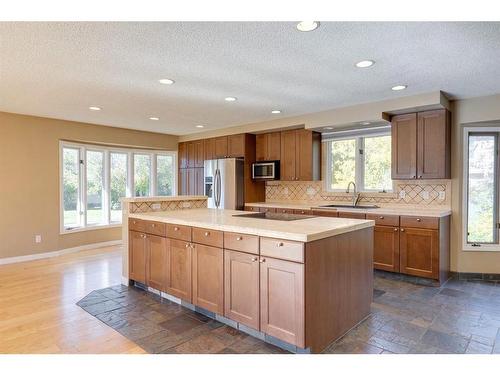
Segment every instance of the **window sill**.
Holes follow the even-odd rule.
[[[491,245],[482,245],[478,247],[472,246],[468,244],[464,244],[462,250],[462,251],[467,252],[500,252],[500,246],[499,244]]]
[[[91,231],[98,230],[115,228],[122,227],[122,223],[115,223],[117,224],[96,225],[95,226],[79,227],[71,230],[63,229],[60,231],[60,235],[65,235],[75,233]]]

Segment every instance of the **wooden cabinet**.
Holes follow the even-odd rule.
[[[234,135],[231,135],[226,138],[228,138],[227,142],[228,146],[228,157],[241,157],[241,158],[245,156],[245,140],[246,134],[238,134]]]
[[[203,174],[205,155],[205,144],[204,140],[195,140],[197,141],[183,142],[179,143],[179,164],[178,195],[203,195],[204,189]]]
[[[178,173],[179,177],[178,179],[179,183],[178,192],[179,195],[188,195],[188,183],[189,179],[188,172],[189,174],[188,169],[179,169]]]
[[[339,214],[338,211],[332,210],[313,209],[311,213],[315,216],[330,217],[338,217]]]
[[[211,160],[216,159],[215,146],[215,138],[204,139],[204,151],[205,155],[204,159],[207,160]]]
[[[437,230],[414,228],[402,228],[400,230],[400,271],[405,274],[435,279],[439,279],[439,235]]]
[[[296,345],[300,347],[304,347],[304,320],[305,316],[304,295],[304,265],[288,261],[285,261],[266,257],[260,259],[260,311],[261,331],[287,342]]]
[[[222,248],[215,247],[198,244],[193,244],[192,257],[192,276],[193,304],[215,313],[223,315],[224,309],[223,301],[224,299],[223,274],[224,260]]]
[[[188,157],[187,144],[184,142],[182,142],[178,144],[178,155],[179,163],[178,161],[179,168],[187,168],[188,164]]]
[[[166,291],[166,279],[167,271],[166,267],[167,263],[167,238],[154,235],[146,235],[146,243],[148,263],[147,281],[147,285],[161,291]]]
[[[192,142],[194,150],[193,151],[193,157],[187,159],[191,161],[190,162],[189,166],[192,167],[199,168],[203,168],[204,166],[204,141],[202,140],[197,140]]]
[[[258,134],[256,137],[256,160],[259,161],[280,160],[281,156],[281,132],[273,132],[271,133]]]
[[[167,271],[166,292],[185,301],[191,302],[192,296],[192,273],[192,248],[190,242],[172,239],[167,239]]]
[[[258,331],[260,328],[259,318],[260,314],[259,303],[259,257],[256,255],[243,253],[238,251],[224,250],[224,315],[229,318],[239,322]]]
[[[228,157],[228,137],[226,136],[221,136],[223,137],[218,137],[214,139],[214,154],[215,158],[224,158]]]
[[[184,169],[179,169],[179,195],[204,195],[204,168],[186,168]]]
[[[374,268],[376,269],[394,272],[400,272],[400,239],[399,235],[400,231],[398,226],[393,226],[375,225],[374,230]]]
[[[451,130],[450,113],[444,109],[438,110],[407,114],[394,116],[391,120],[392,150],[392,179],[441,179],[450,178]]]
[[[289,130],[281,132],[281,154],[280,158],[281,180],[302,181],[311,181],[320,179],[321,140],[320,134],[306,129]]]
[[[194,181],[195,187],[193,193],[195,195],[205,195],[204,188],[204,168],[194,168]]]
[[[129,278],[137,282],[141,283],[146,284],[146,262],[147,258],[146,241],[146,236],[144,233],[133,231],[129,231]]]
[[[338,211],[338,217],[343,218],[360,219],[364,219],[366,218],[366,214],[365,213],[353,212],[344,212],[340,211],[339,213]]]

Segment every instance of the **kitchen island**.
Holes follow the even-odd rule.
[[[173,300],[269,342],[288,345],[291,351],[320,352],[369,315],[373,289],[373,221],[341,218],[312,217],[296,215],[257,215],[240,211],[210,209],[205,208],[185,210],[128,214],[128,279],[145,286]]]

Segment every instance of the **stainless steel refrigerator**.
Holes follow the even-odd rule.
[[[225,159],[206,160],[204,163],[204,181],[205,195],[208,196],[208,208],[235,209],[244,209],[244,181],[243,177],[244,171],[244,164],[242,159],[230,158]]]

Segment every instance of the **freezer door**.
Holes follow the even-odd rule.
[[[206,160],[204,163],[204,193],[208,197],[207,208],[216,208],[216,178],[217,164],[217,160]]]

